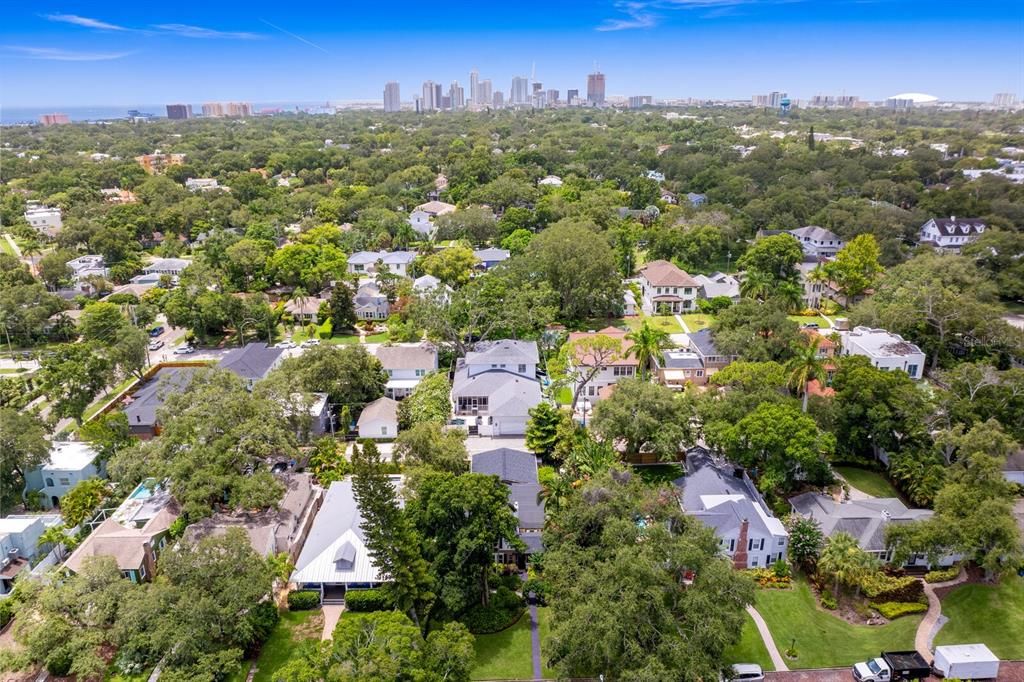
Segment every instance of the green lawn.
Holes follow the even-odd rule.
[[[279,623],[262,648],[256,662],[257,670],[254,677],[254,682],[272,682],[274,674],[287,663],[299,651],[299,644],[307,640],[319,640],[322,630],[322,621],[320,609],[306,611],[283,611]],[[230,682],[245,682],[252,661],[245,660]]]
[[[756,607],[767,623],[778,648],[784,651],[795,638],[798,659],[788,662],[790,668],[810,668],[845,667],[874,656],[883,650],[908,650],[913,648],[916,629],[922,616],[905,616],[883,626],[865,626],[851,625],[817,606],[815,598],[807,581],[802,577],[794,580],[794,588],[790,590],[757,590]]]
[[[386,343],[390,338],[388,332],[382,332],[382,333],[371,335],[365,336],[366,343]]]
[[[850,483],[852,487],[875,497],[901,497],[898,491],[883,474],[867,469],[850,466],[837,466],[833,468]]]
[[[657,484],[669,483],[685,475],[683,468],[680,464],[658,464],[654,465],[637,465],[633,468],[646,483]]]
[[[747,614],[742,631],[740,641],[726,650],[724,654],[726,662],[730,664],[747,663],[759,664],[764,671],[775,671],[770,656],[752,618]]]
[[[632,329],[639,329],[645,320],[653,327],[670,334],[683,333],[683,329],[673,315],[666,315],[664,316],[638,316],[630,318],[627,322],[628,326]]]
[[[551,624],[550,621],[550,607],[538,607],[538,625],[542,654],[542,675],[546,678],[556,678],[555,672],[547,667],[545,648],[550,635]]]
[[[336,335],[331,338],[326,340],[322,340],[322,342],[331,345],[341,345],[359,343],[359,338],[358,334],[351,334],[349,335]],[[296,328],[292,331],[291,339],[294,343],[298,344],[310,338],[304,328]],[[375,337],[367,337],[368,341]]]
[[[690,332],[697,332],[712,325],[715,321],[715,316],[701,313],[690,313],[681,316]]]
[[[133,383],[138,380],[136,376],[131,376],[123,381],[108,392],[105,393],[88,407],[83,414],[83,422],[90,419],[107,403],[126,389]]]
[[[13,256],[17,255],[14,250],[12,246],[6,237],[6,235],[0,235],[0,252]]]
[[[953,590],[942,602],[942,614],[950,619],[939,632],[936,638],[936,644],[956,644],[978,642],[985,643],[1000,659],[1024,659],[1024,578],[1013,575],[1004,579],[1000,585],[976,584],[964,585]]]
[[[514,625],[498,633],[483,635],[476,635],[474,645],[476,656],[471,672],[471,680],[499,680],[532,679],[533,675],[532,664],[530,624],[529,611]]]
[[[819,315],[813,316],[789,315],[789,319],[794,321],[801,325],[813,323],[818,324],[821,329],[829,329],[832,327],[825,318]]]

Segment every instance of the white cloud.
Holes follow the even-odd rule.
[[[127,31],[132,30],[127,28],[100,20],[71,14],[47,14],[46,18],[51,21],[66,23],[72,24],[88,28],[117,31]]]
[[[246,32],[223,31],[202,27],[185,24],[169,23],[171,24],[164,24],[154,25],[153,28],[163,32],[189,38],[209,39],[211,38],[234,39],[248,40],[259,39],[263,37],[258,34]]]
[[[648,11],[650,4],[642,2],[627,2],[623,3],[617,3],[616,7],[628,16],[624,18],[614,19],[608,19],[601,25],[597,27],[597,31],[614,31],[649,28],[657,25],[658,17],[654,14]]]
[[[663,16],[656,12],[660,11],[668,11],[707,10],[707,13],[700,15],[704,18],[711,18],[729,15],[733,9],[746,5],[763,4],[787,4],[804,0],[631,0],[615,2],[615,8],[626,16],[608,20],[595,28],[599,31],[613,31],[650,28],[658,25]]]
[[[78,52],[65,50],[58,48],[21,46],[4,46],[4,49],[18,53],[29,59],[60,61],[103,61],[119,59],[134,54],[131,52],[102,53],[88,52]]]

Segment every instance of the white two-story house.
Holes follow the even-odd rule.
[[[36,201],[28,201],[26,205],[24,216],[29,225],[39,232],[49,237],[55,237],[61,230],[63,225],[62,220],[62,213],[60,207],[51,207],[45,206]]]
[[[524,435],[530,409],[541,402],[541,388],[537,378],[538,348],[534,341],[501,340],[477,343],[476,348],[458,361],[452,388],[453,425],[465,428],[470,434],[489,435]]]
[[[837,235],[829,230],[818,226],[806,226],[787,231],[799,241],[805,254],[818,258],[833,258],[845,245],[844,241]]]
[[[669,261],[657,260],[648,263],[640,272],[639,278],[641,287],[642,309],[648,315],[657,314],[663,310],[672,314],[691,312],[695,310],[700,288],[699,282]]]
[[[375,274],[383,265],[392,274],[404,277],[409,277],[409,267],[416,256],[416,252],[396,251],[382,251],[376,252],[360,251],[351,255],[347,261],[349,273],[365,276]]]
[[[438,356],[436,348],[432,345],[424,343],[422,344],[400,344],[379,346],[374,353],[389,377],[385,389],[386,396],[393,399],[400,399],[409,395],[428,373],[438,370]]]
[[[842,355],[860,355],[869,358],[873,366],[886,371],[901,370],[905,372],[914,380],[921,380],[927,356],[918,346],[905,340],[901,336],[882,329],[875,329],[863,326],[859,326],[849,331],[840,331]]]
[[[952,216],[948,218],[934,218],[927,221],[919,230],[919,243],[933,246],[937,250],[942,252],[959,253],[962,247],[966,244],[976,240],[987,228],[987,223],[977,218],[959,218]]]

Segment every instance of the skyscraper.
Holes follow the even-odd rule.
[[[398,82],[394,81],[390,81],[386,83],[383,94],[384,112],[389,114],[401,111],[400,92],[400,86]]]
[[[579,89],[567,89],[566,101],[569,106],[577,106],[579,103]]]
[[[459,110],[463,109],[465,105],[464,89],[457,81],[453,81],[450,85],[449,92],[450,105],[453,110]]]
[[[559,105],[559,90],[555,89],[548,89],[546,97],[548,107]]]
[[[479,87],[477,105],[485,107],[489,107],[493,105],[493,99],[492,82],[489,78],[479,82],[478,89]]]
[[[518,76],[512,78],[512,87],[510,93],[510,102],[513,106],[525,104],[529,102],[529,83],[527,78]]]
[[[216,102],[210,102],[202,104],[202,115],[205,117],[210,117],[212,118],[219,117],[225,116],[223,104]]]
[[[1017,103],[1017,97],[1015,93],[996,93],[993,98],[993,106],[1001,108],[1013,108]]]
[[[504,106],[504,97],[502,91],[498,90],[493,93],[493,107],[496,109],[502,109]]]
[[[479,105],[482,103],[481,93],[479,87],[479,73],[475,67],[470,73],[470,86],[469,103],[474,106]]]
[[[434,86],[439,85],[430,80],[423,82],[422,89],[422,97],[421,110],[425,112],[437,110],[440,104],[439,89]]]
[[[191,105],[181,104],[172,104],[170,105],[166,105],[167,117],[172,120],[183,120],[192,118],[193,114]]]
[[[598,71],[588,74],[587,81],[587,100],[589,104],[599,106],[605,104],[605,96],[606,88],[605,75]]]

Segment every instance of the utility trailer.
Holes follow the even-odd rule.
[[[933,670],[944,677],[965,680],[983,680],[994,679],[998,677],[1000,660],[991,652],[985,644],[977,644],[936,646]]]

